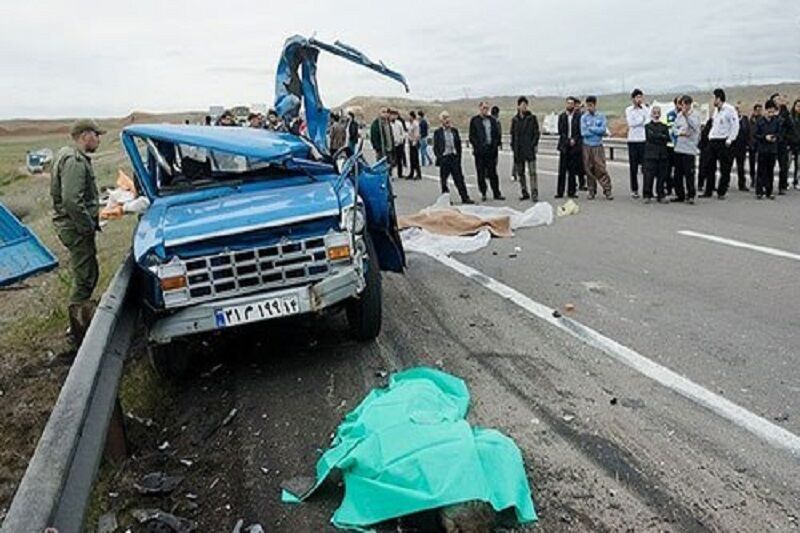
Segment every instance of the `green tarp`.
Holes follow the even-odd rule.
[[[388,387],[372,390],[356,409],[346,415],[331,446],[317,462],[315,484],[307,490],[283,490],[283,502],[297,503],[311,495],[334,469],[341,470],[345,488],[344,499],[331,520],[336,527],[360,529],[386,520],[418,512],[473,500],[487,501],[498,512],[512,508],[519,523],[528,523],[537,519],[520,451],[511,439],[492,429],[472,428],[466,420],[470,398],[465,382],[441,371],[427,368],[416,368],[391,375]]]

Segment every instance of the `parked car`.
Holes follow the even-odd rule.
[[[352,337],[364,341],[376,338],[381,328],[381,270],[403,272],[405,258],[397,228],[392,189],[386,162],[369,165],[360,154],[329,154],[317,114],[324,110],[318,100],[307,115],[309,138],[259,129],[171,125],[130,125],[122,131],[122,142],[134,168],[138,186],[151,202],[150,209],[141,216],[134,237],[133,249],[145,311],[150,358],[158,372],[167,377],[179,377],[189,367],[192,341],[203,335],[258,322],[339,309],[345,310]],[[299,67],[310,68],[316,65],[303,63],[317,42],[293,37],[283,54],[302,54],[304,61],[289,61],[277,76],[291,77]],[[316,86],[315,75],[303,75],[303,87],[294,87],[300,104]],[[284,100],[276,103],[287,121],[299,110]],[[389,72],[383,64],[368,67]],[[349,46],[342,55],[353,53]]]

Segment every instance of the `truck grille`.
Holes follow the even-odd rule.
[[[180,302],[184,305],[222,297],[229,297],[272,288],[278,288],[304,284],[325,277],[330,269],[323,236],[297,241],[280,243],[270,246],[227,252],[201,257],[183,260],[186,272],[190,301]]]

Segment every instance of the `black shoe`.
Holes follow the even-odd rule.
[[[496,195],[494,196],[494,200],[503,201],[507,199],[501,194],[500,195]]]
[[[708,198],[712,197],[712,193],[703,193],[703,194],[699,196],[703,198]]]
[[[486,202],[487,200],[487,196],[484,194],[482,194],[481,199],[482,202]]]
[[[768,199],[773,200],[777,199],[776,198],[774,195],[770,195],[769,194]]]
[[[554,197],[554,198],[559,199],[563,198],[565,196],[562,194],[556,194]]]
[[[757,200],[761,200],[763,199],[763,195],[761,194],[757,194],[756,197]]]
[[[588,187],[585,185],[581,186],[579,188],[580,191],[588,191]]]
[[[578,194],[572,193],[574,194],[570,194],[569,193],[568,198],[577,198],[579,197]]]
[[[677,203],[684,202],[685,200],[684,198],[676,197],[669,200],[672,203]]]
[[[640,198],[638,191],[634,191],[631,193],[631,197],[634,199],[636,199]]]
[[[520,201],[528,200],[530,199],[530,195],[526,193],[524,194],[522,194],[519,198]]]
[[[467,198],[463,200],[462,199],[462,204],[469,205],[475,204],[475,203],[471,198]]]
[[[685,202],[690,205],[694,205],[695,203],[695,199],[693,198],[687,198]]]
[[[739,187],[739,189],[738,190],[742,192],[749,192],[750,190],[749,188],[745,186],[746,187]]]

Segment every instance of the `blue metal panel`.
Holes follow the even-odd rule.
[[[16,217],[0,203],[0,286],[9,285],[28,277],[55,268],[58,264],[57,259],[26,226],[22,225]]]

